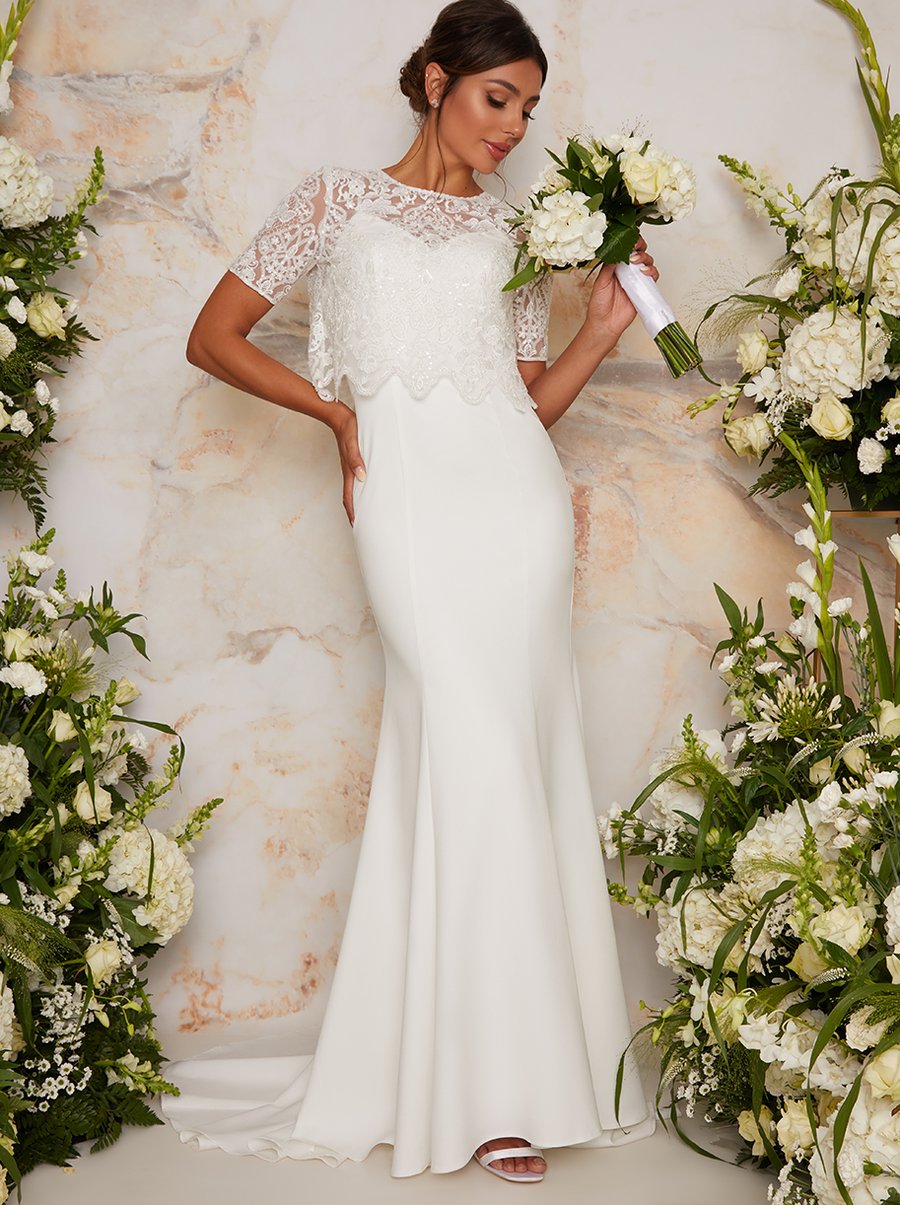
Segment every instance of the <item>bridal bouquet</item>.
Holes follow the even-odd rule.
[[[105,171],[100,148],[95,148],[93,165],[57,214],[50,214],[54,201],[54,182],[38,168],[32,155],[9,138],[0,135],[0,492],[11,492],[23,498],[39,528],[45,517],[46,477],[37,459],[44,445],[50,443],[59,405],[47,378],[62,375],[64,361],[80,353],[79,343],[93,338],[77,317],[77,302],[48,280],[63,267],[70,267],[86,253],[87,240],[83,230],[97,231],[85,218],[86,210],[98,201]],[[11,110],[9,82],[16,36],[34,0],[16,0],[0,33],[0,115]]]
[[[737,339],[737,358],[742,371],[737,383],[721,382],[717,392],[690,407],[692,415],[723,401],[724,438],[738,455],[764,460],[773,451],[772,466],[758,477],[750,492],[779,494],[804,483],[796,461],[774,437],[785,430],[818,466],[826,486],[841,486],[853,506],[870,509],[900,502],[900,115],[891,115],[889,98],[870,32],[860,12],[842,0],[822,0],[851,20],[863,48],[858,80],[880,145],[881,161],[872,178],[860,179],[843,168],[832,168],[805,200],[790,186],[780,191],[766,174],[724,155],[719,157],[745,189],[748,205],[783,233],[787,250],[770,270],[709,307],[700,324],[721,340]],[[734,416],[742,397],[752,402],[752,412]]]
[[[633,133],[602,138],[569,136],[564,160],[547,149],[553,160],[534,185],[524,208],[506,221],[522,231],[513,276],[503,289],[515,289],[545,272],[584,268],[592,271],[606,263],[616,263],[615,273],[675,378],[701,363],[699,353],[676,319],[652,278],[628,261],[638,239],[641,223],[664,224],[688,216],[695,204],[695,178],[688,165],[657,148],[648,140]],[[523,256],[527,265],[518,272]]]
[[[6,1173],[16,1181],[39,1162],[63,1165],[79,1153],[73,1144],[90,1139],[94,1151],[114,1143],[124,1125],[162,1124],[143,1098],[177,1090],[159,1073],[164,1057],[154,1032],[154,1014],[143,974],[150,957],[188,923],[193,905],[192,869],[187,855],[221,799],[209,800],[163,832],[150,815],[177,782],[184,746],[171,727],[122,713],[139,692],[127,678],[108,674],[110,643],[122,635],[145,657],[143,638],[129,626],[135,616],[118,613],[108,587],[72,597],[62,569],[41,586],[40,581],[54,566],[48,552],[53,530],[8,556],[9,586],[0,605],[0,1162],[0,1200],[7,1199]],[[175,736],[162,772],[153,776],[142,726]]]
[[[734,720],[723,729],[696,730],[688,715],[679,741],[652,767],[653,778],[629,809],[614,808],[598,822],[607,856],[620,858],[623,882],[610,884],[612,897],[658,919],[657,957],[676,977],[674,994],[638,1033],[649,1034],[662,1057],[657,1110],[665,1125],[664,1107],[680,1135],[679,1112],[728,1129],[744,1141],[737,1162],[750,1161],[779,1175],[768,1196],[773,1205],[860,1205],[900,1201],[900,659],[900,611],[894,617],[893,638],[884,631],[868,575],[860,561],[867,615],[856,620],[851,598],[830,598],[836,552],[821,475],[790,436],[781,436],[808,486],[807,526],[796,533],[795,543],[809,553],[788,588],[793,618],[786,632],[767,630],[761,602],[754,617],[716,586],[731,631],[715,652]],[[633,894],[625,885],[625,854],[645,859],[644,872]],[[900,559],[900,536],[893,535],[890,550]]]

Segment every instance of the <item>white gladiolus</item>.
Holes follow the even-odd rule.
[[[806,547],[810,552],[817,552],[817,541],[812,526],[810,525],[805,528],[797,531],[794,536],[795,544]]]
[[[888,547],[893,557],[900,563],[900,533],[895,533],[887,538]]]

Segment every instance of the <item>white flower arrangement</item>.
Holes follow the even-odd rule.
[[[660,1052],[659,1116],[664,1120],[701,1111],[707,1124],[727,1127],[744,1140],[739,1159],[779,1173],[769,1199],[777,1205],[840,1205],[900,1199],[900,727],[900,667],[888,648],[900,648],[900,611],[893,640],[886,636],[865,566],[859,561],[867,613],[862,621],[854,617],[852,598],[830,599],[837,552],[821,474],[795,441],[783,436],[808,486],[807,526],[795,532],[795,544],[809,554],[788,589],[793,619],[787,633],[767,631],[761,602],[754,616],[715,586],[731,631],[715,650],[733,720],[722,732],[696,732],[691,715],[683,723],[681,740],[651,766],[652,779],[628,809],[615,804],[597,823],[605,853],[621,860],[622,882],[610,882],[611,897],[657,920],[657,960],[675,975],[674,994],[643,1028]],[[640,884],[632,894],[624,884],[627,855],[644,860]],[[900,561],[900,535],[887,541]]]
[[[692,416],[721,401],[724,437],[736,454],[763,462],[771,453],[773,463],[756,481],[750,491],[779,493],[804,485],[795,461],[776,438],[783,431],[800,441],[818,465],[826,486],[841,486],[855,507],[897,506],[900,490],[900,425],[888,425],[883,410],[900,406],[900,140],[871,35],[860,12],[844,0],[822,0],[851,21],[862,47],[859,79],[881,152],[881,164],[872,179],[855,178],[847,169],[832,167],[805,199],[792,188],[780,191],[766,174],[725,154],[719,158],[743,186],[748,206],[784,234],[786,251],[771,269],[708,308],[696,331],[728,343],[738,334],[736,356],[742,371],[737,383],[720,382],[717,391],[688,408]],[[768,430],[768,438],[746,438],[750,417]],[[752,415],[735,414],[742,397],[754,404]]]

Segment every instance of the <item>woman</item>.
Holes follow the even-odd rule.
[[[546,1165],[540,1146],[601,1146],[645,1136],[656,1124],[629,1061],[618,1118],[613,1106],[617,1062],[631,1038],[586,767],[578,682],[570,641],[575,539],[570,492],[547,430],[561,417],[636,314],[608,266],[596,276],[583,325],[550,367],[545,364],[549,281],[504,294],[516,252],[507,204],[478,186],[473,175],[493,172],[523,139],[547,74],[547,58],[518,9],[504,0],[458,0],[442,9],[427,39],[402,68],[400,86],[420,120],[417,136],[402,160],[385,169],[320,168],[288,194],[215,288],[196,321],[187,352],[192,363],[238,388],[327,423],[335,435],[343,474],[343,500],[386,661],[383,714],[366,822],[344,935],[315,1055],[264,1056],[261,1041],[217,1048],[168,1068],[182,1095],[162,1102],[184,1141],[271,1158],[363,1159],[378,1142],[393,1145],[392,1176],[456,1170],[473,1157],[505,1179],[541,1179]],[[309,381],[247,342],[248,331],[304,272],[310,286]],[[633,258],[659,277],[642,239]],[[336,399],[341,379],[348,380],[354,405]]]

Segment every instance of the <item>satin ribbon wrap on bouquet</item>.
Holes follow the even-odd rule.
[[[616,134],[602,139],[569,137],[564,160],[547,149],[554,162],[545,169],[531,191],[526,205],[506,221],[521,232],[515,274],[503,289],[514,289],[547,272],[586,268],[592,271],[606,263],[616,263],[615,274],[675,378],[702,362],[696,345],[689,339],[651,277],[629,261],[643,223],[664,225],[688,215],[694,209],[695,178],[688,164],[665,153],[641,136]],[[519,270],[523,258],[528,262]]]

